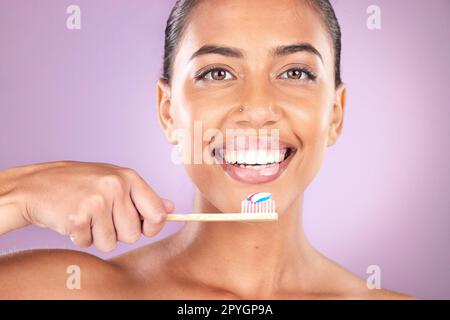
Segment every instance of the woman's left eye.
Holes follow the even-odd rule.
[[[206,71],[202,73],[198,76],[197,75],[196,80],[208,80],[221,81],[234,79],[230,72],[224,69],[218,68],[214,68]]]
[[[316,76],[311,72],[305,69],[293,68],[284,72],[283,74],[279,77],[283,79],[300,80],[304,81],[305,80],[315,80]]]

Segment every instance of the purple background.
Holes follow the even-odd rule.
[[[449,126],[450,114],[450,4],[449,0],[417,1],[365,1],[333,1],[343,32],[343,78],[348,86],[348,101],[343,135],[335,147],[331,148],[321,171],[306,193],[304,218],[306,231],[313,245],[326,255],[362,277],[367,279],[366,268],[372,264],[380,265],[382,272],[382,287],[411,294],[421,298],[450,298],[450,170]],[[161,70],[164,26],[173,1],[113,0],[37,1],[0,0],[0,169],[38,162],[68,159],[112,163],[135,168],[162,196],[175,200],[178,212],[188,212],[192,203],[192,184],[183,169],[170,161],[170,147],[159,128],[155,112],[155,83]],[[0,237],[0,253],[32,248],[74,248],[69,240],[53,232],[35,227],[28,227]],[[169,223],[161,234],[151,240],[143,238],[134,246],[121,244],[114,254],[102,254],[91,247],[87,251],[105,258],[164,237],[180,228],[180,223]],[[82,30],[72,32],[65,27],[66,7],[73,3],[80,5],[82,12]],[[382,30],[372,31],[366,28],[366,9],[373,3],[382,8]]]

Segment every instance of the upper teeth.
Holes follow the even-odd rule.
[[[233,164],[246,164],[250,165],[254,164],[258,164],[262,165],[274,163],[279,163],[283,161],[287,151],[287,149],[277,150],[268,150],[260,149],[258,150],[243,150],[233,151],[235,150],[227,151],[221,151],[224,153],[222,156],[224,160],[228,163]]]

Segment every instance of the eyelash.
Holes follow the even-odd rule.
[[[205,80],[206,75],[207,75],[213,71],[224,71],[230,73],[229,71],[223,68],[213,66],[207,69],[194,77],[195,81],[200,81]],[[283,72],[282,74],[284,74],[290,71],[294,70],[298,70],[301,72],[306,74],[308,78],[306,81],[314,81],[318,78],[317,77],[313,72],[306,68],[292,68]],[[296,79],[289,79],[289,78],[286,80],[297,81],[304,81],[306,80]],[[210,81],[230,81],[228,80],[207,80]]]
[[[195,76],[195,80],[198,81],[205,80],[206,75],[212,72],[212,71],[216,71],[219,70],[224,71],[230,73],[229,71],[223,68],[213,66],[211,67],[210,67],[199,74]],[[211,80],[214,81],[221,81],[219,80]],[[224,81],[223,79],[222,81]]]

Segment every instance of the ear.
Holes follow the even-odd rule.
[[[159,123],[164,133],[171,144],[177,144],[176,138],[175,138],[173,133],[174,129],[173,119],[171,113],[171,89],[169,83],[164,79],[159,79],[157,83],[157,99],[158,117]]]
[[[335,144],[342,131],[343,125],[344,115],[346,100],[346,86],[342,82],[335,91],[335,96],[332,113],[331,114],[331,121],[329,129],[327,147],[331,146]]]

